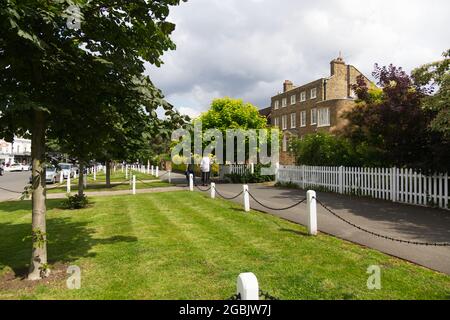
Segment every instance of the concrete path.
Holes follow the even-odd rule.
[[[422,242],[450,242],[450,211],[394,203],[387,201],[318,192],[316,197],[332,210],[351,222],[372,231],[396,238]],[[444,273],[450,274],[450,247],[430,247],[399,243],[373,236],[348,225],[332,215],[318,204],[318,227],[320,231],[389,254]],[[283,189],[261,185],[250,185],[250,192],[262,203],[274,208],[282,208],[294,204],[306,196],[305,191],[289,189]],[[306,225],[306,203],[302,204],[292,209],[284,211],[275,211],[262,207],[251,199],[251,208],[272,214],[302,225]],[[228,197],[234,196],[242,191],[242,185],[222,184],[216,186],[219,192]],[[172,181],[186,186],[186,181],[183,175],[172,174]],[[243,204],[243,198],[241,196],[232,201]]]

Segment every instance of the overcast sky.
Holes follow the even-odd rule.
[[[262,108],[270,105],[270,97],[281,91],[283,81],[288,79],[299,85],[329,75],[329,62],[342,51],[344,60],[369,76],[375,62],[385,65],[391,63],[403,67],[408,71],[421,64],[439,59],[441,53],[450,47],[450,30],[449,26],[450,0],[318,0],[310,1],[302,0],[191,0],[172,9],[169,20],[177,24],[173,37],[178,49],[162,56],[165,63],[161,68],[148,67],[148,73],[156,85],[162,89],[167,99],[182,113],[195,116],[208,109],[211,99],[226,96],[241,98]]]

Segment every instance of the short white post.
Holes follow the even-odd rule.
[[[132,180],[132,194],[135,195],[136,193],[136,177],[137,176],[133,175]]]
[[[155,171],[155,175],[158,179],[159,175],[159,168],[160,167],[156,166]]]
[[[128,179],[128,165],[126,165],[125,172],[125,179]]]
[[[191,192],[194,191],[194,178],[193,174],[189,174],[189,189]]]
[[[241,300],[259,300],[259,286],[258,281],[255,275],[254,274],[249,272],[250,273],[242,273],[238,276],[237,283],[237,294],[239,294]]]
[[[317,235],[317,213],[316,196],[316,192],[311,190],[307,191],[307,223],[308,231],[309,235]]]
[[[154,167],[155,166],[151,165],[151,175],[154,175]]]
[[[168,173],[168,182],[171,183],[171,170],[169,170]]]
[[[249,212],[250,210],[250,202],[249,189],[248,185],[243,185],[243,190],[244,208],[245,212]]]
[[[60,184],[62,184],[64,179],[63,175],[63,171],[60,171],[60,182],[59,180]]]
[[[96,177],[97,169],[98,168],[94,167],[93,172],[93,180],[96,181]]]
[[[211,191],[210,189],[211,193],[211,199],[215,199],[216,192],[215,187],[216,185],[213,181],[211,184]]]
[[[254,171],[254,163],[252,163],[251,162],[250,167],[251,174],[252,174],[256,173]]]
[[[66,189],[67,193],[70,193],[71,191],[71,181],[70,174],[69,172],[67,179],[67,184]]]

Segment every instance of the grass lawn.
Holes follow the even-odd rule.
[[[305,228],[269,215],[253,211],[245,215],[239,205],[218,199],[213,200],[201,194],[182,192],[143,194],[131,196],[93,198],[94,203],[90,208],[74,211],[59,210],[61,202],[57,200],[48,201],[48,213],[49,257],[52,264],[62,266],[60,272],[54,271],[54,278],[35,285],[24,285],[27,281],[12,280],[20,283],[11,287],[6,280],[12,271],[21,273],[29,260],[31,244],[29,240],[22,241],[30,232],[30,202],[0,202],[0,299],[226,299],[235,293],[236,278],[240,272],[255,272],[262,289],[282,299],[450,299],[450,277],[330,236],[321,234],[316,237],[307,236]],[[82,271],[81,290],[68,290],[65,283],[67,276],[64,268],[69,265],[78,265]],[[382,290],[367,290],[367,268],[371,265],[380,265],[382,272]]]
[[[106,188],[104,184],[90,184],[84,189],[86,192],[93,191],[99,192],[100,191],[110,191],[127,190],[131,190],[131,185],[128,183],[122,183],[118,184],[112,184],[110,188]],[[168,187],[173,185],[163,181],[153,181],[144,183],[138,182],[136,184],[136,189],[148,189],[160,187]],[[65,193],[67,189],[65,185],[60,187],[48,188],[47,190],[47,194],[60,193]],[[71,192],[75,192],[79,189],[77,184],[72,184],[71,188]]]

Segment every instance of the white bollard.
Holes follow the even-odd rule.
[[[194,179],[193,174],[189,174],[189,189],[191,192],[194,191]]]
[[[168,182],[171,183],[171,172],[169,169],[168,174]]]
[[[243,185],[243,190],[244,208],[245,212],[249,212],[250,210],[250,202],[249,189],[248,185]]]
[[[242,273],[238,276],[237,283],[237,294],[240,294],[240,299],[243,300],[259,300],[259,286],[258,281],[256,277],[253,273]]]
[[[211,185],[211,199],[215,199],[216,192],[215,187],[215,183],[212,182]]]
[[[154,173],[154,167],[155,166],[151,165],[151,174],[153,177]]]
[[[66,189],[67,193],[71,193],[71,181],[70,174],[69,172],[67,180],[67,184]]]
[[[93,169],[93,180],[96,181],[96,177],[97,169],[95,166]]]
[[[146,173],[149,175],[150,173],[150,167],[148,164],[147,167]]]
[[[254,168],[254,163],[252,163],[251,162],[250,167],[251,174],[254,174],[255,173]]]
[[[316,196],[316,192],[311,190],[307,191],[307,221],[308,233],[311,235],[317,235],[317,215]]]
[[[59,180],[60,184],[62,184],[64,179],[63,175],[63,171],[60,171],[60,182]]]
[[[159,175],[159,169],[158,165],[155,169],[155,175],[158,179]]]
[[[128,165],[126,165],[125,172],[125,179],[128,179]]]
[[[133,175],[132,180],[132,194],[135,195],[136,193],[136,177],[137,176]]]

